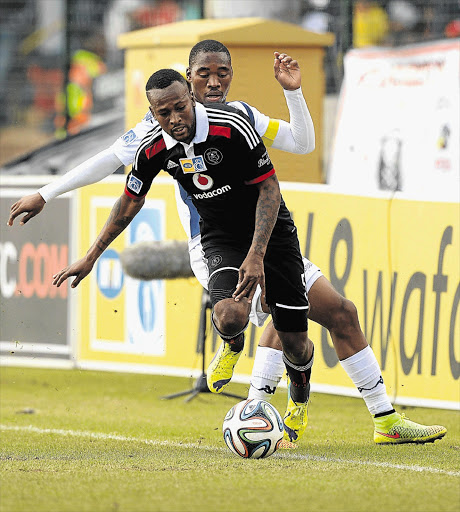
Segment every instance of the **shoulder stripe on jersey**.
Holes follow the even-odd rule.
[[[154,139],[160,134],[161,134],[161,127],[157,126],[150,132],[145,136],[137,150],[133,164],[133,168],[136,169],[138,164],[138,160],[139,156],[145,148],[149,146]]]
[[[149,159],[167,147],[163,138],[160,139],[160,140],[156,142],[151,146],[146,149],[145,153],[148,159]]]
[[[249,137],[247,133],[243,130],[242,130],[240,126],[232,120],[226,119],[225,120],[219,119],[213,119],[212,117],[208,117],[211,122],[214,121],[221,122],[223,121],[232,126],[240,132],[244,137],[245,138],[248,145],[251,150],[255,148],[257,146],[258,140],[257,141],[257,142],[252,139],[254,138]]]
[[[238,102],[244,107],[250,120],[252,125],[255,126],[255,121],[254,114],[252,110],[249,106],[249,105],[242,101]]]
[[[225,111],[209,108],[207,108],[209,117],[215,117],[223,120],[227,119],[232,120],[236,123],[243,129],[247,132],[248,135],[256,141],[258,141],[258,135],[253,126],[248,122],[246,118],[237,113]]]
[[[211,135],[222,136],[230,139],[231,137],[231,129],[228,127],[214,125],[210,125],[212,126],[209,126],[209,134]]]
[[[148,130],[148,131],[144,137],[144,138],[151,135],[161,127],[157,124]]]
[[[250,185],[259,183],[263,181],[264,181],[271,176],[276,172],[274,168],[271,169],[271,170],[261,176],[258,177],[252,180],[243,182],[247,185]]]
[[[219,110],[208,107],[206,107],[210,120],[217,121],[225,121],[231,124],[233,124],[229,122],[232,121],[234,126],[244,135],[251,140],[253,145],[256,146],[259,142],[259,137],[253,126],[243,117],[237,113]]]

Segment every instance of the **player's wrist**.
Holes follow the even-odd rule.
[[[55,195],[51,186],[50,185],[52,184],[48,184],[37,190],[37,194],[42,198],[45,203],[49,202],[49,201],[55,197]]]
[[[43,203],[43,207],[45,203],[46,205],[47,200],[46,199],[40,191],[37,191],[37,199],[42,201]]]
[[[97,245],[93,245],[87,252],[84,258],[87,262],[93,266],[104,251],[99,247]]]
[[[262,246],[262,244],[258,243],[256,243],[251,246],[248,252],[248,257],[249,255],[254,258],[258,258],[262,260],[264,259],[266,251],[266,246]]]
[[[302,89],[300,85],[299,87],[290,89],[284,88],[284,91],[286,95],[295,95],[302,94]]]

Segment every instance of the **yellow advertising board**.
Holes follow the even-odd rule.
[[[143,208],[130,225],[110,246],[98,260],[92,272],[78,287],[78,359],[82,366],[100,367],[135,371],[152,370],[152,365],[158,373],[165,366],[165,373],[180,374],[193,365],[201,301],[201,285],[194,279],[140,281],[129,277],[123,272],[119,256],[125,247],[137,242],[173,239],[184,239],[185,235],[179,221],[175,205],[174,190],[171,179],[158,178]],[[104,225],[115,202],[124,191],[124,178],[120,177],[81,189],[78,193],[79,229],[78,252],[81,257],[93,242]]]
[[[354,302],[358,310],[361,326],[380,364],[389,394],[399,403],[420,404],[458,408],[460,399],[460,237],[460,207],[458,203],[445,203],[408,200],[401,196],[373,198],[312,191],[312,187],[291,184],[284,187],[283,196],[292,212],[299,231],[301,247],[305,255],[321,268],[324,274],[339,292]],[[351,382],[337,361],[330,338],[322,328],[310,322],[310,338],[315,342],[315,363],[312,375],[313,382],[325,391],[330,386],[350,386]]]
[[[297,225],[302,252],[318,266],[339,292],[354,302],[358,310],[361,326],[380,364],[389,394],[399,403],[457,408],[460,400],[460,207],[458,203],[417,201],[398,196],[365,197],[337,194],[320,185],[282,183],[282,193]],[[143,209],[130,226],[111,246],[79,288],[79,360],[88,366],[181,375],[197,374],[201,365],[197,343],[201,293],[200,285],[195,279],[141,282],[123,275],[118,255],[128,245],[137,241],[185,238],[176,210],[173,183],[168,177],[155,180]],[[79,254],[84,254],[104,224],[115,201],[123,191],[123,177],[79,190]],[[313,390],[358,395],[353,385],[339,364],[329,335],[319,325],[309,322],[309,334],[315,345],[315,363],[312,374]],[[238,363],[235,380],[248,382],[257,343],[263,329],[252,326],[247,330],[245,354]],[[206,366],[221,341],[210,332],[207,341]]]

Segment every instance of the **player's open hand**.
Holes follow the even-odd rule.
[[[265,297],[265,280],[263,258],[255,254],[249,253],[243,262],[239,270],[239,280],[236,288],[233,294],[233,298],[237,301],[244,297],[247,297],[249,303],[251,303],[258,284],[262,289],[262,296]]]
[[[58,287],[70,277],[72,276],[76,276],[76,279],[71,283],[71,287],[74,288],[90,273],[95,263],[91,261],[85,257],[70,265],[53,275],[53,285]]]
[[[274,71],[275,77],[283,88],[287,90],[295,90],[301,87],[301,76],[300,67],[297,61],[285,53],[274,52],[275,59],[274,60]]]
[[[41,212],[46,203],[42,196],[38,192],[33,194],[25,196],[20,199],[11,206],[10,211],[10,216],[7,222],[7,226],[12,226],[16,218],[23,213],[27,214],[20,220],[19,224],[22,225],[26,224],[29,220]]]

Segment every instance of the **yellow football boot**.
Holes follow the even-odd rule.
[[[432,442],[443,437],[448,432],[445,427],[437,425],[427,426],[416,423],[406,418],[404,414],[400,415],[396,412],[385,416],[374,418],[374,442],[378,444],[424,443]]]
[[[225,342],[223,342],[210,364],[207,370],[207,384],[210,391],[214,393],[221,393],[229,383],[233,375],[234,368],[240,357],[243,351],[235,352],[231,350],[229,344]]]
[[[288,403],[283,422],[284,424],[284,440],[293,443],[297,443],[304,433],[307,425],[308,419],[307,411],[308,405],[308,401],[304,403],[297,403],[293,401],[291,397],[289,397]]]

